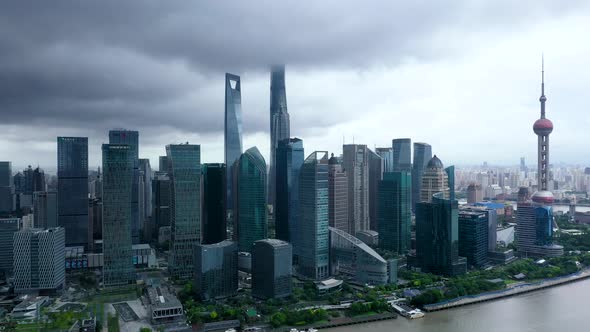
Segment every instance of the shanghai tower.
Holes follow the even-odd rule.
[[[287,106],[285,82],[285,68],[283,64],[279,66],[273,66],[271,70],[270,97],[270,150],[270,170],[268,194],[268,203],[275,206],[276,190],[276,150],[278,146],[278,142],[282,140],[290,138],[290,121],[289,114],[287,110]]]
[[[241,98],[241,84],[240,77],[232,74],[226,73],[225,82],[225,109],[224,132],[224,158],[226,165],[226,171],[227,197],[226,206],[229,208],[233,207],[235,193],[234,192],[234,165],[240,157],[242,153],[242,121]]]

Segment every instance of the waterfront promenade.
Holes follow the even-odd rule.
[[[472,304],[489,301],[542,289],[585,279],[590,277],[590,267],[574,274],[548,279],[533,283],[518,284],[502,290],[473,295],[465,296],[433,304],[425,305],[424,309],[429,312],[442,310]]]

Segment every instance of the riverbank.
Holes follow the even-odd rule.
[[[397,319],[398,315],[394,313],[383,313],[379,314],[369,315],[364,315],[353,317],[344,317],[334,318],[328,322],[317,324],[312,324],[305,326],[297,327],[285,327],[275,330],[278,331],[289,331],[293,328],[296,328],[303,331],[309,328],[321,329],[341,327],[359,324],[362,324],[376,322],[394,319]]]
[[[473,304],[490,301],[547,288],[582,280],[590,277],[590,268],[586,269],[570,275],[549,279],[534,283],[520,284],[506,289],[475,295],[466,296],[424,306],[424,309],[429,312],[442,310]]]

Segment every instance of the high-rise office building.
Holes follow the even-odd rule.
[[[359,231],[369,230],[369,174],[368,149],[365,145],[349,144],[343,146],[343,167],[346,172],[348,183],[348,207],[349,229],[348,233],[354,235]]]
[[[140,211],[141,218],[140,219],[140,227],[142,234],[147,235],[150,233],[147,229],[148,229],[151,222],[152,214],[153,210],[152,203],[153,200],[152,195],[152,180],[153,176],[151,167],[149,159],[139,159],[139,163],[140,181],[142,183],[140,195],[141,200],[139,205],[143,208]],[[143,242],[147,242],[148,238],[145,238]]]
[[[378,212],[379,222],[379,247],[403,255],[411,249],[411,223],[412,219],[411,210],[411,198],[412,180],[409,172],[389,172],[383,174],[383,179],[379,184],[378,200],[379,206]]]
[[[538,170],[537,174],[538,180],[538,191],[532,195],[532,202],[526,199],[526,193],[519,192],[519,202],[517,208],[517,225],[516,230],[518,251],[521,255],[528,256],[548,256],[553,257],[563,255],[563,247],[559,245],[553,244],[553,203],[554,197],[548,186],[549,178],[549,136],[553,129],[553,124],[545,115],[545,103],[547,99],[544,93],[544,68],[542,68],[541,96],[539,100],[541,104],[541,116],[534,124],[533,129],[538,138]]]
[[[13,205],[14,187],[12,177],[12,166],[10,161],[0,161],[0,216],[9,216],[13,209]]]
[[[11,274],[13,270],[13,258],[14,260],[13,242],[14,234],[21,229],[21,222],[19,218],[2,218],[0,221],[0,272],[6,276]]]
[[[134,169],[131,146],[123,144],[102,144],[103,195],[103,210],[102,214],[103,220],[103,254],[104,258],[103,273],[103,281],[104,287],[112,287],[128,285],[135,283],[134,269],[132,256],[132,224],[132,200]]]
[[[301,168],[299,182],[300,193],[299,204],[299,221],[298,225],[299,233],[303,235],[298,240],[296,253],[298,261],[299,273],[309,278],[320,280],[328,277],[330,273],[329,268],[328,199],[328,153],[323,151],[316,151],[309,155],[305,160]]]
[[[202,218],[202,238],[201,243],[206,244],[218,243],[227,239],[226,220],[226,207],[225,203],[226,197],[225,185],[226,177],[226,166],[222,163],[210,163],[203,164],[202,177]]]
[[[376,231],[377,231],[378,227],[378,197],[379,183],[382,179],[383,173],[383,161],[381,157],[376,153],[367,148],[368,153],[369,173],[369,211],[370,229]]]
[[[237,199],[235,211],[235,219],[237,223],[237,231],[238,247],[241,252],[250,252],[252,246],[255,241],[267,238],[267,207],[266,202],[267,198],[266,193],[267,186],[266,181],[267,170],[265,160],[256,147],[252,147],[242,154],[237,165]]]
[[[14,289],[16,293],[35,291],[54,291],[62,288],[65,284],[65,233],[64,229],[59,227],[44,230],[38,229],[31,229],[19,231],[14,234]]]
[[[137,244],[141,241],[139,236],[142,222],[141,218],[140,203],[140,181],[139,158],[139,132],[137,131],[122,129],[109,130],[109,144],[122,144],[129,145],[130,149],[129,156],[133,165],[133,181],[132,188],[133,190],[131,199],[132,213],[131,225],[132,229],[132,243]]]
[[[415,211],[415,207],[416,203],[420,202],[420,196],[422,185],[422,178],[426,167],[428,163],[432,158],[432,149],[430,145],[426,143],[416,142],[414,145],[414,149],[412,171],[412,210]]]
[[[292,138],[279,141],[276,150],[275,160],[276,160],[275,168],[276,181],[275,186],[276,190],[274,210],[276,234],[277,239],[289,242],[293,244],[296,242],[296,228],[298,212],[298,190],[299,172],[305,158],[303,144],[302,140],[298,138]]]
[[[458,219],[459,235],[459,245],[458,254],[461,256],[466,258],[467,264],[472,266],[481,267],[487,263],[488,245],[488,214],[484,211],[460,210]]]
[[[196,292],[201,299],[205,300],[228,297],[236,294],[238,289],[238,252],[237,243],[226,240],[215,244],[198,244],[195,248],[195,288]]]
[[[478,184],[472,183],[468,185],[467,190],[467,203],[470,204],[474,204],[474,203],[483,201],[483,191],[480,185]]]
[[[33,193],[33,197],[34,227],[42,229],[53,228],[58,226],[58,201],[57,192],[42,191],[38,191]]]
[[[153,214],[154,222],[154,232],[151,237],[156,237],[160,227],[170,227],[170,220],[171,216],[170,201],[171,197],[170,186],[171,186],[170,179],[167,172],[156,172],[154,176],[152,187],[153,193],[153,206],[154,210]]]
[[[167,162],[168,162],[167,156],[159,156],[159,167],[158,171],[160,172],[164,172],[164,173],[168,172],[168,166]]]
[[[393,162],[393,171],[404,171],[411,172],[412,166],[411,141],[411,139],[407,138],[401,138],[392,140]]]
[[[390,146],[389,148],[376,148],[375,152],[382,158],[383,164],[383,172],[392,172],[394,171],[393,160],[393,150]]]
[[[287,108],[287,104],[285,82],[285,68],[283,64],[279,66],[273,66],[271,70],[270,97],[270,145],[271,149],[270,153],[269,187],[268,191],[269,199],[269,204],[275,206],[276,184],[276,151],[280,141],[290,138],[290,120]]]
[[[57,160],[58,190],[58,225],[64,228],[66,235],[66,246],[81,246],[88,247],[88,225],[89,221],[88,214],[89,205],[88,172],[88,137],[57,137]]]
[[[255,242],[252,251],[252,295],[259,298],[266,299],[288,297],[292,292],[292,245],[284,241],[273,239],[263,239]]]
[[[437,192],[429,202],[421,202],[416,205],[416,255],[417,261],[423,272],[448,275],[452,276],[466,273],[466,259],[458,255],[459,243],[458,210],[458,200],[447,199],[443,192]]]
[[[445,170],[443,165],[439,158],[435,155],[428,163],[422,176],[422,183],[420,195],[420,202],[430,202],[434,194],[439,192],[443,193],[444,198],[450,199],[450,191],[451,191],[448,174]]]
[[[328,173],[328,185],[329,191],[328,196],[329,204],[328,202],[329,210],[329,226],[347,232],[350,230],[348,219],[348,181],[346,173],[337,159],[332,152],[329,160]]]
[[[241,84],[240,77],[232,74],[226,73],[225,80],[225,109],[224,132],[224,159],[226,167],[226,179],[227,191],[226,200],[228,208],[234,208],[235,189],[233,189],[235,184],[235,173],[234,168],[235,164],[239,159],[242,154],[242,121],[241,98]]]
[[[194,272],[194,249],[201,239],[201,178],[200,145],[184,144],[166,146],[171,187],[171,247],[171,254],[169,266],[169,270],[172,276],[177,279],[190,279]]]
[[[38,167],[33,170],[32,186],[33,192],[38,191],[46,191],[47,189],[45,175],[44,171],[39,167]]]

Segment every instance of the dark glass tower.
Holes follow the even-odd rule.
[[[103,282],[105,287],[121,286],[135,283],[132,249],[131,229],[132,211],[132,191],[134,167],[132,157],[132,150],[129,145],[117,144],[102,144],[103,176],[103,248],[104,260],[103,271]]]
[[[267,170],[265,161],[256,146],[249,149],[240,157],[237,172],[237,199],[235,220],[237,221],[237,235],[239,251],[244,252],[250,252],[252,246],[255,241],[267,238],[266,187],[266,180]]]
[[[429,144],[425,143],[416,142],[414,145],[414,149],[412,171],[412,210],[415,211],[415,207],[416,203],[420,202],[420,196],[422,185],[422,178],[425,169],[428,163],[432,158],[432,149]]]
[[[133,244],[138,244],[141,224],[140,202],[139,204],[140,192],[139,183],[140,179],[139,162],[139,135],[138,131],[135,131],[123,129],[115,129],[109,131],[109,144],[122,144],[129,145],[130,149],[129,157],[131,160],[133,167],[133,182],[132,187],[133,191],[132,196],[132,238]]]
[[[488,243],[488,213],[485,211],[460,211],[458,219],[459,227],[459,255],[465,257],[467,260],[467,264],[478,267],[481,267],[487,263]]]
[[[298,234],[302,234],[297,244],[299,247],[296,251],[298,259],[299,273],[307,277],[316,280],[326,279],[330,275],[329,266],[329,241],[328,218],[328,153],[324,151],[316,151],[309,155],[305,160],[300,172],[299,188],[300,189]]]
[[[275,212],[276,237],[281,240],[293,243],[295,242],[298,206],[298,188],[299,172],[304,160],[304,151],[302,139],[296,138],[292,138],[279,141],[276,153],[276,189]]]
[[[411,139],[407,138],[401,138],[392,140],[393,160],[393,171],[405,171],[410,172],[412,167],[411,152]]]
[[[153,204],[154,210],[153,214],[155,229],[153,236],[157,236],[158,231],[160,227],[170,226],[170,216],[171,212],[170,205],[171,194],[170,189],[171,184],[170,179],[166,172],[156,172],[153,182],[153,187],[152,185],[154,203]]]
[[[9,216],[13,209],[13,201],[14,189],[12,177],[12,166],[10,161],[0,161],[0,216]]]
[[[88,190],[88,137],[57,137],[57,144],[58,202],[58,225],[64,228],[66,233],[66,246],[83,246],[88,248],[89,203]]]
[[[276,188],[276,150],[281,140],[289,139],[290,135],[290,120],[287,108],[287,104],[285,82],[285,67],[281,65],[279,66],[273,66],[271,70],[270,103],[270,134],[271,140],[269,186],[269,204],[275,206]]]
[[[242,153],[242,121],[241,98],[241,84],[240,77],[232,74],[226,73],[225,80],[225,105],[224,138],[225,154],[224,158],[226,166],[226,179],[227,191],[226,200],[228,208],[234,208],[234,203],[235,193],[233,188],[235,184],[234,173],[234,168],[235,164],[239,159]]]
[[[199,244],[195,246],[195,290],[197,294],[201,299],[205,300],[228,297],[236,294],[238,289],[238,256],[237,243],[226,240],[215,244]]]
[[[202,183],[203,189],[202,202],[203,214],[203,220],[202,222],[203,228],[202,232],[203,238],[201,242],[204,244],[211,244],[220,242],[227,239],[225,213],[226,215],[225,194],[226,168],[224,163],[211,163],[203,165]]]
[[[384,249],[392,251],[402,255],[410,250],[411,232],[411,206],[410,202],[411,190],[411,176],[409,172],[391,172],[383,174],[383,179],[379,183],[378,201],[379,233],[379,246]]]
[[[186,279],[191,278],[194,272],[194,248],[200,242],[201,230],[201,178],[200,145],[181,144],[166,146],[171,187],[171,255],[169,269],[172,276],[177,279]]]
[[[275,239],[263,239],[255,242],[252,251],[252,295],[258,298],[267,299],[288,297],[292,292],[292,246],[287,242]]]

